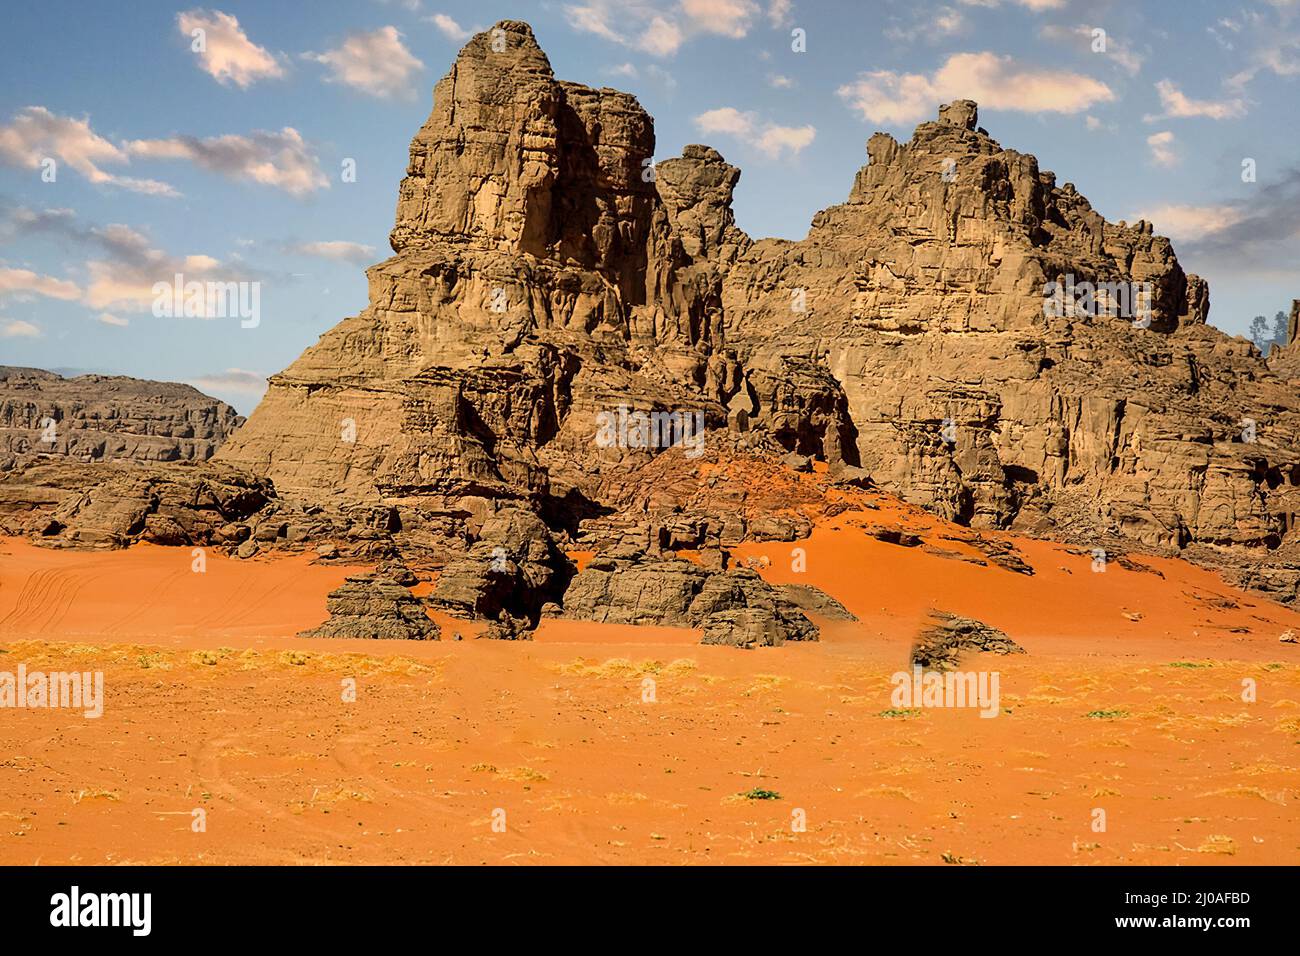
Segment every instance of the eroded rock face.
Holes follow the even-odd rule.
[[[162,472],[122,463],[91,464],[50,457],[0,477],[0,527],[5,533],[34,535],[46,545],[81,548],[118,548],[140,541],[166,545],[223,545],[233,548],[252,537],[265,521],[268,528],[278,510],[273,501],[275,492],[268,480],[212,466],[179,466]]]
[[[434,593],[440,606],[496,621],[503,612],[533,621],[566,580],[554,536],[615,542],[633,526],[653,529],[657,540],[691,537],[720,571],[719,548],[749,537],[795,534],[794,519],[761,517],[771,503],[745,493],[728,502],[713,492],[714,469],[730,458],[820,460],[847,484],[873,483],[960,523],[1084,541],[1125,540],[1240,569],[1272,593],[1295,596],[1300,577],[1294,515],[1300,512],[1300,403],[1283,354],[1272,371],[1251,345],[1207,326],[1208,286],[1180,268],[1171,245],[1146,223],[1111,224],[1030,155],[1002,147],[980,127],[975,102],[948,103],[905,144],[878,132],[844,203],[818,213],[805,240],[751,240],[734,224],[730,198],[740,173],[712,148],[696,145],[652,168],[654,124],[631,95],[556,80],[526,23],[506,21],[470,40],[435,91],[433,111],[413,140],[391,240],[394,256],[370,268],[369,306],[336,326],[277,377],[251,420],[219,451],[217,459],[272,479],[282,495],[391,507],[405,529],[424,525],[452,560]],[[685,414],[705,431],[699,449],[626,439],[600,443],[602,416],[616,410]],[[503,512],[541,515],[552,538],[527,533],[508,548],[510,570],[497,582],[478,530]],[[1147,290],[1136,302],[1100,295],[1116,315],[1075,302],[1045,303],[1049,283]],[[626,620],[662,617],[640,593],[612,594]],[[735,626],[760,642],[766,627],[751,616]],[[989,558],[1028,574],[1010,553]]]
[[[347,577],[344,584],[329,594],[327,600],[328,620],[318,627],[304,632],[299,636],[317,638],[397,639],[404,640],[437,640],[441,637],[438,625],[426,615],[420,601],[394,579],[380,574],[365,574]]]
[[[1268,371],[1251,345],[1205,325],[1209,296],[1205,282],[1181,271],[1168,240],[1153,234],[1150,224],[1109,224],[1069,182],[1062,186],[1029,155],[1003,148],[978,127],[976,105],[966,100],[943,108],[938,121],[921,124],[908,144],[876,133],[847,202],[819,213],[803,242],[759,241],[727,271],[723,295],[728,343],[737,349],[751,382],[764,371],[778,381],[791,360],[818,362],[842,388],[862,465],[879,485],[944,516],[980,527],[1010,527],[1042,534],[1121,535],[1154,547],[1181,548],[1192,542],[1272,548],[1288,530],[1295,509],[1297,410],[1296,391]],[[1150,284],[1150,309],[1131,318],[1045,305],[1045,287],[1072,276],[1075,284]],[[806,289],[806,313],[791,312],[791,289]],[[1243,441],[1244,418],[1256,421],[1254,444]]]
[[[799,584],[785,584],[778,588],[788,600],[803,611],[837,621],[856,621],[857,619],[843,604],[831,595],[814,586]]]
[[[911,654],[911,662],[916,665],[937,670],[953,669],[968,655],[979,653],[991,653],[1003,655],[1025,653],[1024,649],[1000,630],[973,619],[962,617],[941,611],[933,611],[929,622],[918,637]]]
[[[526,627],[536,627],[543,606],[560,599],[573,572],[549,529],[536,514],[520,508],[502,510],[483,523],[475,541],[463,555],[450,561],[441,572],[434,590],[426,599],[431,607],[467,618],[501,622],[503,629],[499,636],[518,631],[521,627],[514,621],[523,620]]]
[[[753,569],[735,568],[724,571],[709,569],[685,560],[659,560],[632,553],[626,557],[595,558],[574,580],[564,595],[564,615],[576,619],[612,623],[704,628],[703,643],[731,644],[736,646],[777,645],[789,640],[818,640],[819,631],[790,596],[766,583]]]
[[[84,375],[71,378],[37,369],[0,366],[0,471],[41,456],[62,456],[85,462],[129,460],[147,463],[207,461],[243,420],[229,405],[184,384],[133,379],[125,376]]]
[[[434,93],[434,111],[411,143],[409,172],[400,186],[392,258],[371,268],[369,307],[327,333],[294,364],[273,378],[263,403],[221,454],[222,461],[268,475],[283,494],[334,494],[359,501],[379,497],[415,507],[468,510],[479,521],[504,504],[543,505],[560,501],[571,514],[598,495],[602,480],[653,458],[666,441],[643,447],[623,433],[613,443],[597,443],[601,415],[621,410],[679,415],[692,428],[719,430],[737,415],[728,406],[747,386],[723,338],[722,268],[750,245],[730,216],[731,191],[740,173],[711,148],[693,147],[655,171],[653,122],[631,95],[557,81],[526,23],[507,21],[471,40]],[[812,371],[786,386],[764,382],[760,392],[779,395],[777,413],[792,450],[840,448],[851,434],[841,394],[825,372]]]

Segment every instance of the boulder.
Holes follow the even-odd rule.
[[[973,653],[1024,654],[1025,650],[1003,632],[981,622],[942,611],[932,611],[929,622],[920,633],[911,653],[911,663],[926,668],[940,670],[955,668],[965,656]]]
[[[420,601],[392,578],[376,573],[348,576],[342,586],[330,593],[327,599],[328,619],[318,627],[301,633],[300,637],[422,640],[438,640],[440,636],[439,626],[427,616]]]

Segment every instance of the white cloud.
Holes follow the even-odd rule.
[[[195,51],[202,69],[222,84],[232,83],[244,90],[261,78],[277,78],[284,75],[284,69],[270,52],[250,40],[235,17],[220,11],[209,11],[196,9],[177,14],[178,31],[194,45],[194,30],[202,30],[203,49]]]
[[[1085,124],[1087,129],[1094,132],[1101,131],[1105,131],[1113,133],[1117,131],[1117,126],[1113,123],[1108,124],[1095,115],[1090,114],[1085,117]]]
[[[452,41],[461,42],[469,39],[472,35],[471,31],[462,28],[458,22],[448,15],[443,13],[438,13],[427,18],[442,34]]]
[[[797,127],[788,127],[770,124],[762,129],[755,145],[766,154],[774,158],[787,151],[791,154],[797,154],[814,141],[816,131],[814,126],[808,125]]]
[[[373,246],[349,241],[316,241],[291,245],[288,250],[294,253],[328,259],[363,264],[373,261],[376,251]]]
[[[770,73],[767,78],[769,86],[779,89],[786,89],[791,88],[795,85],[794,80],[787,76],[780,74]]]
[[[234,368],[230,368],[220,372],[208,374],[189,380],[185,383],[205,391],[234,392],[261,396],[267,389],[266,376],[257,372]]]
[[[586,0],[586,2],[565,4],[561,10],[572,29],[660,57],[672,56],[690,38],[704,33],[738,39],[746,36],[763,12],[757,0],[679,0],[674,4],[645,0]],[[774,11],[782,17],[789,15],[789,3],[776,2],[768,11],[769,19]]]
[[[1161,119],[1174,118],[1200,117],[1218,120],[1235,118],[1245,115],[1248,110],[1246,102],[1240,98],[1231,98],[1217,101],[1207,100],[1195,100],[1186,96],[1175,83],[1165,78],[1155,85],[1165,112],[1158,115],[1149,115],[1144,118],[1147,122],[1154,122]]]
[[[96,321],[106,325],[117,327],[125,327],[129,326],[129,320],[112,314],[107,312],[101,312],[96,317]]]
[[[966,23],[961,12],[951,8],[942,8],[937,13],[932,22],[932,31],[940,36],[952,36],[965,29]]]
[[[694,122],[701,131],[708,134],[717,133],[747,138],[752,135],[755,122],[755,114],[742,112],[732,107],[725,107],[708,111],[696,116]]]
[[[92,309],[143,312],[151,311],[156,297],[153,288],[157,282],[173,283],[175,274],[181,274],[185,281],[236,281],[221,273],[222,264],[214,258],[204,255],[191,255],[175,259],[157,250],[150,250],[152,255],[149,262],[128,266],[116,261],[93,260],[86,263],[89,280],[83,302]]]
[[[756,148],[771,158],[777,158],[785,152],[795,156],[814,140],[816,131],[814,126],[790,127],[782,126],[763,121],[754,112],[743,112],[731,107],[723,107],[700,114],[694,118],[695,125],[704,134],[718,134],[732,136],[745,143]]]
[[[156,297],[152,289],[158,282],[173,283],[176,274],[181,274],[186,281],[234,281],[221,262],[210,256],[199,254],[176,257],[151,246],[147,237],[127,225],[112,224],[83,231],[80,238],[99,245],[106,257],[86,261],[87,285],[81,300],[86,306],[102,313],[98,320],[111,324],[102,314],[115,315],[117,311],[141,312],[150,311]]]
[[[130,141],[124,145],[131,155],[151,159],[185,160],[234,180],[248,180],[283,190],[295,196],[302,196],[319,189],[328,188],[329,183],[310,148],[296,129],[287,126],[279,132],[255,131],[246,136],[233,134],[203,139],[181,135],[170,139]]]
[[[1287,78],[1300,75],[1300,32],[1296,28],[1294,13],[1300,11],[1300,2],[1293,1],[1288,3],[1274,2],[1275,15],[1256,9],[1241,9],[1233,19],[1222,18],[1217,25],[1230,33],[1224,34],[1212,26],[1207,29],[1225,49],[1244,51],[1245,67],[1226,81],[1225,87],[1237,93],[1242,93],[1261,72],[1270,72],[1279,77]]]
[[[179,195],[171,185],[157,181],[120,176],[104,171],[102,165],[129,165],[130,158],[123,149],[95,133],[91,128],[88,118],[77,119],[57,115],[41,106],[29,106],[20,110],[8,125],[0,125],[0,163],[30,170],[40,169],[47,158],[54,159],[56,177],[61,171],[60,166],[68,166],[94,184],[114,186],[141,193],[174,197]]]
[[[773,28],[780,28],[790,25],[793,21],[793,5],[792,0],[769,0],[767,11],[767,17]]]
[[[1180,159],[1174,149],[1176,139],[1172,131],[1161,131],[1148,136],[1146,141],[1150,149],[1152,161],[1159,166],[1168,168],[1178,165]]]
[[[41,336],[41,330],[35,324],[21,320],[6,320],[0,319],[0,337],[7,338],[36,338]]]
[[[602,2],[588,4],[566,5],[563,9],[571,27],[581,32],[591,33],[617,43],[627,43],[626,39],[610,25],[609,20],[612,11]]]
[[[656,15],[651,21],[636,43],[637,47],[655,56],[667,56],[676,52],[683,40],[682,31],[675,22]]]
[[[76,283],[39,274],[27,269],[0,267],[0,297],[12,295],[25,298],[36,295],[68,301],[75,300],[81,296],[81,291]]]
[[[869,121],[888,124],[907,124],[934,115],[938,105],[959,98],[975,99],[983,108],[1010,111],[1075,113],[1086,109],[1096,103],[1113,101],[1116,95],[1105,83],[1082,74],[1020,65],[1010,57],[981,52],[954,54],[931,76],[883,71],[863,73],[854,82],[840,87],[837,94]]]
[[[1134,51],[1125,43],[1102,28],[1088,25],[1067,26],[1055,24],[1043,26],[1039,31],[1040,37],[1057,42],[1074,44],[1077,48],[1090,54],[1105,57],[1132,76],[1140,72],[1145,58]],[[1104,30],[1104,49],[1097,50],[1098,38],[1094,32],[1098,30]]]
[[[26,298],[36,294],[80,303],[99,313],[97,320],[107,324],[127,324],[116,313],[150,311],[155,299],[153,287],[158,282],[172,283],[177,272],[187,281],[238,281],[250,278],[231,274],[229,267],[211,256],[200,254],[175,257],[151,246],[149,238],[127,225],[81,226],[71,210],[34,210],[13,206],[0,221],[0,239],[22,242],[46,236],[83,245],[95,250],[85,265],[86,280],[84,288],[73,282],[40,275],[29,270],[0,268],[0,298],[9,293]]]
[[[424,68],[424,64],[409,51],[403,42],[403,34],[392,26],[384,26],[375,31],[354,33],[347,37],[339,48],[323,53],[306,53],[303,57],[329,66],[330,74],[329,81],[341,83],[370,95],[382,98],[410,94],[412,76]]]
[[[753,20],[760,12],[758,5],[754,0],[681,0],[680,6],[683,16],[702,32],[713,33],[736,39],[746,36]]]
[[[1245,219],[1243,212],[1235,207],[1224,205],[1214,205],[1165,204],[1139,210],[1127,221],[1134,222],[1142,220],[1152,223],[1155,232],[1176,239],[1199,239],[1227,229]]]
[[[1018,6],[1037,13],[1064,8],[1069,0],[1007,0],[1013,5]],[[979,7],[992,9],[1001,6],[1002,0],[959,0],[964,6]]]
[[[945,38],[955,36],[965,31],[967,23],[961,11],[951,7],[941,7],[934,11],[919,9],[914,10],[911,26],[891,26],[883,31],[886,38],[897,43],[910,43],[918,39],[923,39],[932,43]]]

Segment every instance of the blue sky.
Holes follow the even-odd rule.
[[[530,21],[559,78],[633,91],[656,119],[659,160],[696,141],[712,144],[743,171],[735,202],[739,225],[754,236],[803,237],[813,213],[846,197],[872,131],[884,129],[903,139],[943,101],[966,95],[981,102],[981,124],[1004,145],[1032,153],[1112,220],[1146,217],[1173,240],[1184,267],[1211,280],[1212,322],[1239,335],[1255,314],[1287,310],[1300,286],[1300,0],[1104,2],[1100,0],[916,0],[851,3],[840,0],[546,0],[528,3],[445,0],[220,1],[208,7],[148,1],[7,3],[0,61],[0,364],[103,371],[194,383],[249,412],[266,376],[283,368],[330,326],[365,307],[364,266],[383,259],[409,140],[430,111],[431,92],[469,33],[507,17]],[[255,329],[235,319],[155,317],[150,286],[178,271],[191,278],[259,281],[261,317]],[[346,160],[355,161],[355,182],[342,180]],[[1254,182],[1242,180],[1245,160],[1253,160]],[[806,37],[806,50],[793,50],[795,29]],[[203,50],[193,50],[193,30],[203,30]]]

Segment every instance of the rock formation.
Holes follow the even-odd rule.
[[[427,599],[430,606],[462,617],[502,622],[503,627],[517,629],[510,621],[523,618],[529,627],[536,627],[543,605],[559,600],[573,574],[568,561],[556,545],[547,526],[532,512],[517,507],[495,513],[482,524],[476,541],[461,555],[450,560],[440,573],[436,586]]]
[[[918,637],[911,654],[911,663],[925,668],[944,670],[955,668],[965,656],[975,653],[1024,654],[1024,649],[1000,630],[975,620],[940,611],[932,611],[929,622]]]
[[[689,438],[725,425],[743,373],[723,339],[722,266],[750,245],[731,220],[730,195],[740,172],[703,146],[653,168],[653,122],[631,95],[556,81],[528,26],[507,20],[470,41],[434,92],[434,111],[413,140],[390,242],[396,255],[370,269],[370,305],[332,330],[271,383],[266,398],[220,458],[270,477],[282,493],[336,492],[343,498],[390,500],[422,509],[467,511],[476,522],[510,501],[573,515],[601,495],[601,482],[651,460],[663,446],[677,442],[677,454],[690,454]],[[833,446],[851,431],[827,371],[806,363],[792,363],[788,381],[763,386],[777,397],[770,415],[778,433],[809,452],[821,452],[830,427]],[[598,444],[601,416],[621,410],[635,422]]]
[[[691,426],[701,423],[703,453],[812,457],[965,524],[1091,541],[1123,538],[1212,561],[1248,551],[1277,564],[1272,589],[1291,597],[1300,574],[1286,549],[1300,492],[1298,397],[1249,344],[1209,327],[1207,284],[1181,270],[1170,243],[1144,222],[1111,224],[1029,155],[1002,147],[980,128],[974,102],[949,103],[905,143],[876,133],[846,202],[817,214],[805,240],[751,240],[734,224],[730,197],[740,173],[708,146],[653,164],[653,121],[628,94],[557,81],[526,24],[506,21],[470,40],[434,93],[434,110],[412,142],[388,259],[370,269],[370,305],[329,332],[272,383],[264,402],[217,457],[272,479],[281,493],[318,494],[464,517],[470,538],[501,507],[527,507],[570,534],[622,514],[680,523],[700,485]],[[602,416],[646,412],[639,425],[601,443]]]
[[[835,621],[857,621],[856,617],[835,598],[818,588],[810,585],[798,584],[785,584],[778,588],[791,603],[802,610]]]
[[[185,384],[140,380],[122,376],[83,375],[69,378],[38,369],[0,366],[0,470],[7,470],[38,456],[64,456],[84,462],[127,460],[149,463],[208,461],[224,441],[244,420],[228,405]]]
[[[426,615],[422,603],[393,578],[376,573],[351,576],[327,597],[328,619],[318,627],[302,633],[302,637],[425,640],[437,640],[441,637],[438,625]]]
[[[817,640],[819,631],[790,595],[769,585],[754,570],[739,568],[722,571],[709,570],[685,560],[653,560],[640,553],[626,551],[592,561],[574,580],[564,595],[564,614],[569,617],[602,622],[704,628],[704,643],[731,644],[737,646],[776,645],[788,640]]]
[[[430,606],[493,623],[492,636],[517,637],[545,612],[624,622],[679,623],[705,629],[706,640],[749,645],[804,638],[816,633],[791,596],[729,569],[726,549],[744,539],[794,540],[810,530],[799,508],[837,482],[841,488],[873,484],[976,530],[1007,529],[1072,541],[1086,548],[1143,546],[1225,568],[1233,581],[1294,601],[1300,583],[1300,396],[1285,347],[1268,364],[1246,340],[1207,326],[1207,284],[1180,267],[1168,241],[1149,225],[1106,222],[1070,182],[1062,185],[1030,155],[1002,147],[980,127],[974,102],[948,103],[905,143],[878,132],[844,202],[815,216],[802,241],[752,240],[735,225],[731,192],[741,175],[714,148],[689,145],[681,157],[654,162],[654,124],[633,96],[557,80],[527,25],[509,20],[471,39],[436,88],[432,112],[412,141],[390,240],[394,255],[368,270],[370,304],[335,327],[272,381],[251,419],[216,452],[222,474],[262,483],[267,515],[227,518],[222,509],[173,538],[208,539],[218,514],[245,548],[320,541],[323,555],[338,535],[440,570]],[[62,508],[72,520],[100,506],[119,517],[103,523],[114,540],[135,540],[168,496],[145,493],[144,515],[113,502],[113,487],[88,491],[88,501],[49,503],[46,482],[0,481],[0,516],[27,513],[38,524]],[[1001,540],[972,533],[971,543],[996,565],[1030,575],[1033,569]],[[566,550],[595,552],[583,573],[574,575]],[[814,467],[828,472],[815,487],[794,480]],[[56,538],[78,531],[62,517],[46,531]],[[699,563],[677,560],[676,551],[695,551]]]
[[[868,143],[869,164],[860,170],[847,202],[817,214],[807,238],[798,242],[759,241],[726,273],[724,299],[728,337],[749,370],[818,359],[843,388],[863,465],[878,484],[944,516],[981,527],[1124,534],[1152,546],[1181,547],[1195,541],[1224,545],[1275,546],[1285,531],[1296,463],[1296,395],[1270,376],[1253,347],[1205,325],[1209,297],[1204,281],[1181,271],[1169,241],[1155,235],[1149,223],[1111,225],[1068,183],[1062,186],[1030,156],[1001,147],[977,126],[975,104],[965,100],[942,109],[938,121],[921,124],[908,144],[878,132]],[[1052,282],[1063,288],[1147,289],[1150,300],[1128,303],[1131,317],[1064,297],[1044,300]],[[1257,442],[1248,446],[1241,437],[1243,417],[1257,420]],[[791,312],[791,289],[806,289],[806,313]]]

